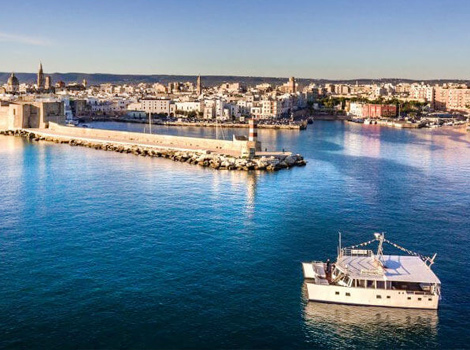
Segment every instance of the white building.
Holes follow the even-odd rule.
[[[146,113],[159,114],[165,114],[169,115],[170,113],[170,108],[171,100],[169,99],[142,99],[140,102],[141,105],[140,108],[141,111],[145,111]]]
[[[189,112],[194,111],[198,113],[200,112],[204,112],[204,102],[200,101],[192,101],[190,102],[175,102],[177,112],[178,111]]]
[[[426,102],[434,102],[434,88],[431,86],[415,84],[412,84],[410,88],[409,94],[409,98],[415,100]]]
[[[260,100],[261,109],[262,107],[261,114],[261,118],[280,118],[282,113],[282,102],[278,100],[270,99],[266,99],[261,101]]]
[[[363,106],[361,103],[353,102],[351,103],[350,104],[349,111],[349,115],[355,116],[358,117],[362,117]]]

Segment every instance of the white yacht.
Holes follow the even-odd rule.
[[[440,288],[441,282],[431,269],[436,253],[432,258],[421,256],[385,239],[384,234],[375,233],[375,239],[350,247],[342,248],[340,239],[336,263],[324,262],[312,262],[302,263],[305,280],[307,288],[308,299],[314,301],[359,305],[409,308],[428,309],[437,309],[440,298]],[[407,253],[409,255],[383,255],[383,243],[387,243]],[[378,248],[376,253],[369,249],[361,248],[378,241]]]

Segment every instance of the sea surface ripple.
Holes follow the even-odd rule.
[[[172,161],[48,143],[31,143],[21,138],[0,136],[0,349],[213,348],[466,348],[470,341],[470,296],[468,292],[469,260],[464,256],[470,249],[470,134],[462,130],[403,130],[329,122],[317,122],[305,131],[258,130],[264,148],[293,150],[307,158],[308,166],[271,173],[220,171]],[[374,231],[385,232],[388,239],[427,255],[438,253],[434,270],[441,280],[443,296],[438,312],[306,303],[301,262],[335,257],[338,231],[342,232],[345,245],[370,240]],[[246,134],[244,129],[217,130],[208,128],[153,127],[153,132],[197,136],[230,138],[233,133]],[[96,123],[92,126],[140,131],[145,127],[135,124]]]

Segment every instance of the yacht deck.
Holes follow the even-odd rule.
[[[389,281],[440,284],[440,281],[428,266],[417,256],[384,255],[381,260],[385,269],[377,268],[377,263],[373,257],[365,256],[343,256],[339,258],[336,265],[347,272],[350,277],[357,279],[380,280],[385,280]]]

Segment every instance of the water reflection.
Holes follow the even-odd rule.
[[[257,187],[257,175],[253,173],[249,173],[251,174],[247,174],[246,183],[246,199],[245,210],[244,212],[247,220],[252,220],[254,216],[255,210],[256,189]]]
[[[17,137],[7,136],[0,135],[0,154],[12,154],[14,153],[21,152],[24,147],[23,139]]]
[[[256,193],[257,187],[258,176],[260,176],[260,172],[254,171],[247,172],[243,171],[218,171],[210,169],[205,169],[211,172],[212,180],[212,195],[218,199],[231,200],[234,207],[240,206],[244,213],[244,217],[249,221],[253,219],[255,212]],[[228,194],[221,189],[227,185],[231,186]],[[239,198],[243,200],[242,204],[237,202]],[[238,197],[240,193],[242,196]]]
[[[319,303],[310,301],[305,303],[303,315],[306,335],[309,341],[321,346],[336,347],[381,347],[386,344],[394,346],[407,347],[437,347],[437,337],[438,315],[437,310],[422,310],[374,307]],[[306,299],[306,290],[304,285],[303,295]]]
[[[344,153],[349,155],[356,156],[360,156],[367,155],[368,157],[377,158],[381,157],[381,149],[380,128],[373,128],[375,129],[365,131],[360,133],[353,132],[344,134],[344,142],[346,149]]]

